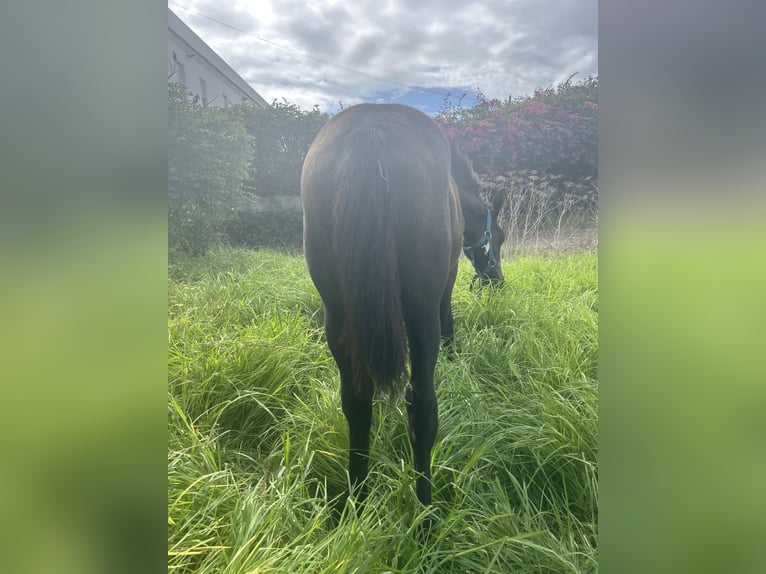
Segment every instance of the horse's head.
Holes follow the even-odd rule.
[[[465,217],[465,227],[463,252],[471,262],[476,272],[476,278],[483,283],[501,283],[504,279],[501,267],[500,256],[500,249],[505,237],[502,229],[497,223],[497,219],[491,208],[487,208],[483,218],[473,217],[474,221],[469,225],[469,217]],[[469,244],[470,238],[479,236],[476,240]]]
[[[480,193],[481,185],[473,171],[470,161],[463,155],[452,140],[452,177],[458,189],[464,218],[463,251],[471,262],[476,272],[475,278],[484,283],[500,283],[504,280],[500,259],[500,251],[505,235],[497,220],[497,214],[501,206],[501,196],[495,196],[495,205],[490,206],[485,203]]]

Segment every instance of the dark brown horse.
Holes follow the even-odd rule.
[[[417,495],[422,504],[431,504],[430,457],[437,430],[437,404],[432,381],[441,337],[450,343],[454,334],[451,300],[461,249],[465,250],[481,278],[493,282],[503,279],[498,257],[503,235],[480,196],[478,182],[469,163],[447,139],[433,120],[413,108],[392,104],[362,104],[348,108],[331,119],[320,131],[305,158],[301,181],[304,228],[304,249],[310,273],[324,304],[326,339],[340,371],[342,408],[349,426],[349,476],[359,501],[365,498],[364,480],[367,474],[374,388],[390,390],[405,373],[409,350],[410,382],[407,392],[409,431],[418,478],[416,485]]]

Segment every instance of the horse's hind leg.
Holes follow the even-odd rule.
[[[440,304],[441,341],[447,354],[448,358],[454,358],[454,320],[451,305],[451,297],[457,274],[457,264],[454,270],[451,271]]]
[[[434,371],[439,350],[440,332],[438,310],[434,309],[430,314],[421,309],[406,320],[410,347],[411,363],[411,382],[407,394],[407,405],[410,439],[413,448],[415,469],[421,475],[417,478],[416,489],[418,499],[425,505],[431,504],[431,479],[430,464],[431,452],[435,439],[438,426],[437,402],[434,390],[433,379]]]
[[[365,482],[368,472],[369,451],[370,443],[370,431],[372,416],[372,397],[358,397],[350,382],[350,378],[341,375],[341,391],[342,407],[348,423],[349,431],[349,474],[352,490],[359,502],[366,500],[368,488]]]
[[[341,335],[343,320],[341,312],[325,308],[325,328],[328,344],[339,368],[340,375],[342,408],[349,427],[349,474],[352,490],[359,502],[363,502],[367,494],[367,488],[364,481],[368,473],[368,468],[370,437],[370,431],[372,416],[372,393],[361,397],[356,393],[353,383],[353,371],[342,342]]]

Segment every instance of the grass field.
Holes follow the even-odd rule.
[[[440,427],[433,456],[434,506],[429,510],[418,504],[403,400],[377,400],[373,420],[369,502],[359,517],[349,503],[338,516],[331,501],[346,488],[347,426],[340,408],[338,374],[322,336],[322,305],[300,256],[222,248],[203,258],[173,266],[169,283],[169,360],[168,543],[170,572],[220,573],[415,572],[446,573],[596,572],[597,568],[597,372],[598,266],[595,252],[551,257],[523,257],[504,262],[505,288],[480,294],[470,291],[471,265],[462,262],[453,300],[458,356],[453,361],[440,357],[435,377]],[[429,539],[422,540],[418,526],[430,512],[436,521]]]

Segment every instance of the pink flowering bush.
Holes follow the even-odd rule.
[[[436,118],[445,132],[471,159],[475,170],[484,184],[483,192],[492,203],[501,206],[498,217],[512,246],[523,246],[531,240],[539,241],[544,236],[557,238],[592,226],[598,221],[598,78],[591,78],[574,84],[570,78],[556,88],[538,89],[530,96],[516,100],[501,101],[487,98],[480,92],[473,107],[454,106],[447,102]]]
[[[556,88],[538,89],[533,95],[517,100],[504,101],[487,98],[480,92],[474,107],[464,108],[446,103],[436,118],[449,137],[456,139],[459,147],[472,159],[476,172],[487,178],[522,169],[530,169],[550,174],[561,175],[572,181],[585,177],[597,177],[598,93],[598,78],[591,78],[575,84],[570,78]]]

